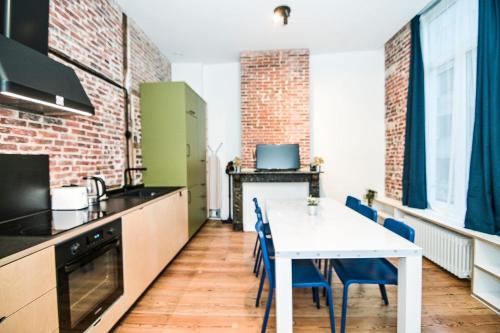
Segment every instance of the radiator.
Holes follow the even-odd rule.
[[[423,249],[423,255],[427,258],[453,274],[460,278],[468,278],[471,276],[472,262],[472,239],[463,236],[428,222],[423,221],[407,215],[404,219],[405,223],[411,226],[415,231],[415,243]]]

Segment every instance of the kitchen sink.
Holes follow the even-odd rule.
[[[108,192],[108,196],[111,198],[138,198],[145,199],[152,198],[166,194],[177,190],[182,187],[147,187],[142,186],[138,187],[134,187],[127,190],[121,189]]]
[[[157,189],[151,188],[138,188],[140,189],[135,189],[125,192],[120,196],[130,197],[134,197],[145,198],[152,197],[156,196],[162,192]]]

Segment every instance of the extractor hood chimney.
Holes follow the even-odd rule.
[[[95,111],[75,72],[70,68],[52,59],[47,56],[48,38],[49,0],[0,0],[0,104],[11,106],[27,111],[51,114],[63,114],[74,113],[84,115],[93,115]]]

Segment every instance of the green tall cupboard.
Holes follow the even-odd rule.
[[[206,194],[206,103],[184,82],[141,83],[140,92],[142,135],[142,154],[143,164],[148,170],[143,173],[145,186],[188,186],[188,207],[189,237],[193,236],[206,220],[207,213]]]

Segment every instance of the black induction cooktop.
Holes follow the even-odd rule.
[[[87,209],[82,210],[64,211],[44,211],[24,217],[2,222],[0,222],[0,236],[51,236],[77,227],[83,225],[112,214],[114,212],[100,211],[95,211]]]

